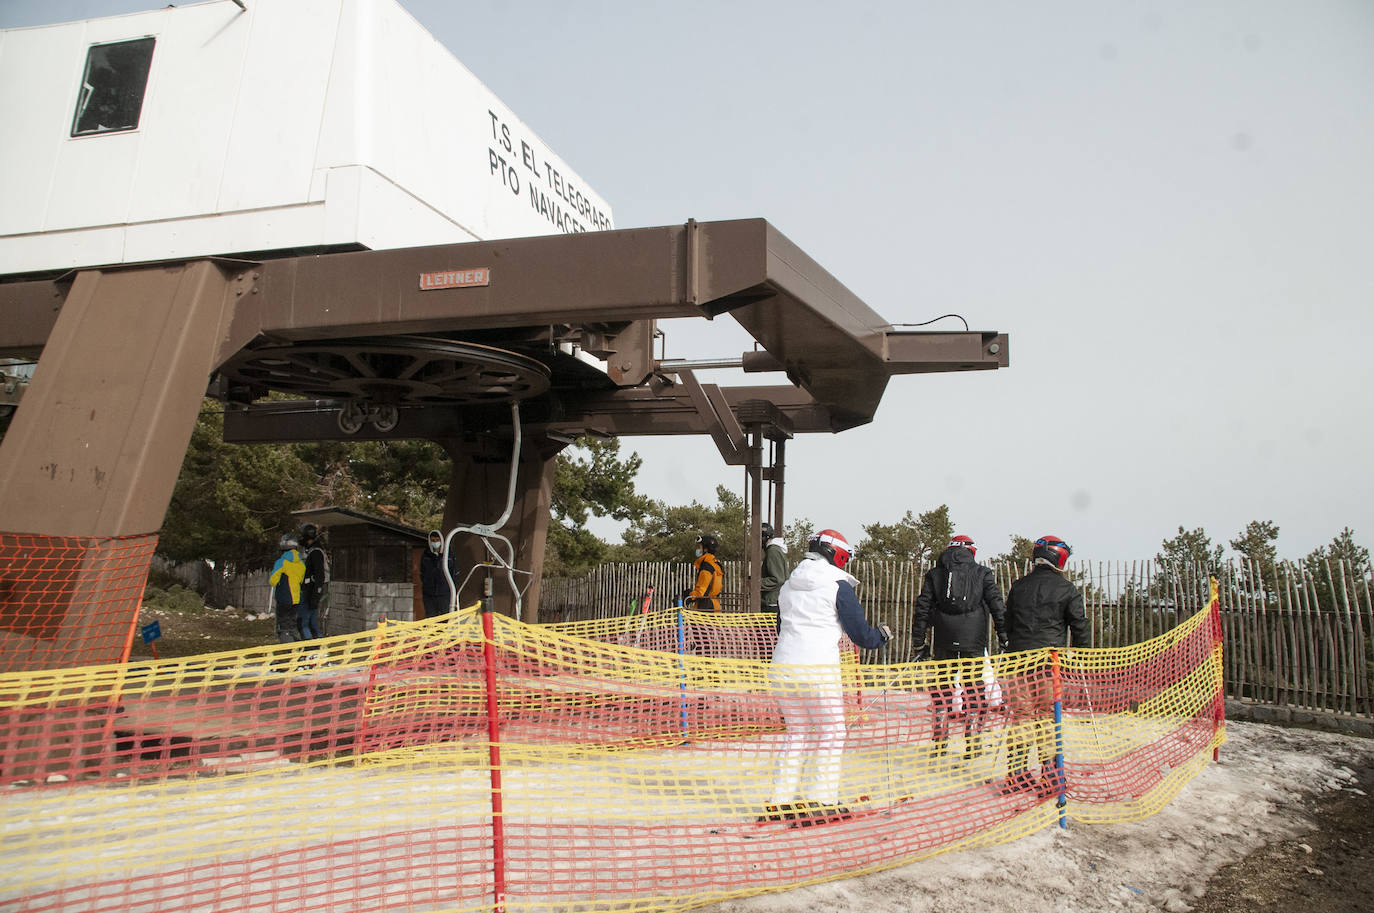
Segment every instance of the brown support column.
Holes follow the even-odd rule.
[[[186,264],[79,273],[58,315],[22,403],[0,448],[0,672],[123,660],[151,556],[214,362],[232,281],[213,262],[199,261]]]
[[[423,592],[420,580],[420,560],[426,549],[422,548],[411,548],[410,566],[412,585],[412,619],[421,620],[426,617],[423,600]]]
[[[750,507],[749,530],[746,546],[745,607],[748,612],[759,612],[761,607],[760,587],[763,552],[761,529],[763,511],[762,488],[762,436],[760,426],[754,426],[749,433],[749,448],[747,456],[747,473],[750,485]]]
[[[516,574],[516,583],[525,588],[521,621],[536,621],[553,481],[556,468],[556,455],[545,457],[535,448],[526,445],[523,449],[516,481],[515,502],[509,521],[498,532],[510,540],[515,550],[515,567],[532,575]],[[451,459],[450,485],[444,513],[443,529],[446,533],[457,525],[493,524],[504,511],[509,484],[509,443],[501,456],[501,441],[489,449],[457,441],[442,442]],[[454,536],[451,548],[457,558],[459,582],[475,564],[489,559],[480,539],[471,533]],[[514,604],[504,569],[493,568],[495,610],[513,616]],[[458,595],[459,607],[476,602],[481,597],[483,572],[477,571]]]
[[[785,453],[785,438],[778,438],[776,442],[776,448],[774,456],[774,463],[771,469],[771,475],[773,486],[773,524],[777,535],[782,536],[785,528],[784,497]]]
[[[5,529],[40,534],[112,537],[153,533],[160,529],[212,369],[229,281],[212,262],[202,261],[174,266],[78,274],[34,372],[34,377],[0,447],[0,505]]]

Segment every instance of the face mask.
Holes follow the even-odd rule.
[[[437,554],[441,552],[442,548],[442,541],[435,541],[431,540],[429,544],[431,551]]]
[[[703,551],[700,547],[695,550],[695,557],[701,558],[703,554]]]

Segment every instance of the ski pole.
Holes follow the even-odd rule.
[[[892,670],[889,660],[888,643],[884,643],[881,649],[881,656],[884,679],[882,694],[884,709],[883,713],[884,723],[882,748],[885,758],[886,784],[886,792],[890,802],[893,795],[892,764],[892,757],[894,740],[888,728],[891,717],[888,711],[887,695],[891,688],[891,680]]]

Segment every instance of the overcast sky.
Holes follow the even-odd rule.
[[[872,425],[835,435],[805,435],[788,447],[787,511],[861,539],[861,526],[948,504],[959,532],[972,534],[987,557],[1006,549],[1011,535],[1059,534],[1086,560],[1147,559],[1178,526],[1201,527],[1222,544],[1256,518],[1278,523],[1280,554],[1299,557],[1351,525],[1362,545],[1374,544],[1370,355],[1374,285],[1374,4],[1363,0],[1120,2],[654,2],[400,1],[613,206],[617,228],[763,216],[892,323],[915,323],[956,311],[974,328],[1010,333],[1010,368],[990,373],[894,378]],[[640,490],[673,503],[713,502],[716,483],[743,491],[744,470],[725,467],[708,438],[627,439],[644,458]],[[0,0],[0,27],[46,23],[163,6],[149,0]],[[668,357],[738,356],[752,341],[727,317],[695,327],[668,326]],[[708,382],[746,382],[731,372],[708,372]]]

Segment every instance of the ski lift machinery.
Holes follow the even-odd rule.
[[[766,221],[751,219],[417,247],[242,260],[206,257],[71,270],[58,275],[0,277],[0,356],[38,359],[38,367],[0,447],[0,511],[10,532],[50,536],[121,537],[152,535],[159,529],[205,392],[225,403],[224,439],[231,442],[428,439],[440,443],[451,459],[444,546],[470,567],[496,561],[513,592],[494,601],[496,610],[522,616],[537,602],[556,453],[579,436],[709,434],[726,464],[746,468],[751,528],[747,568],[761,566],[760,521],[783,528],[785,443],[797,434],[841,432],[872,421],[890,378],[897,375],[994,369],[1008,365],[1007,337],[994,331],[909,330],[891,325]],[[754,337],[755,347],[737,359],[746,374],[774,373],[778,383],[722,387],[698,380],[692,358],[663,358],[658,320],[729,316]],[[460,518],[498,514],[499,522],[460,524]],[[746,571],[746,593],[756,592],[757,571]]]

